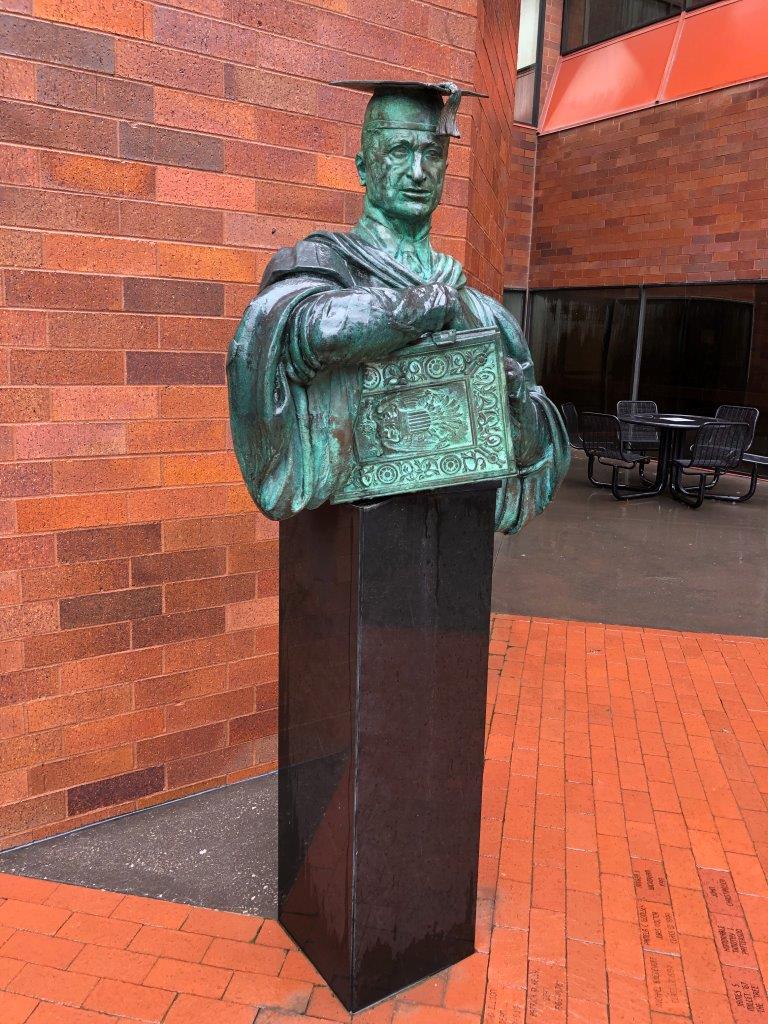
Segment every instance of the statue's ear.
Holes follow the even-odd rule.
[[[364,153],[361,151],[355,156],[355,162],[357,169],[360,182],[362,186],[366,187],[366,169]]]

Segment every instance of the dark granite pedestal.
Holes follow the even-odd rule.
[[[280,529],[281,629],[280,640],[279,919],[348,1009],[359,1010],[473,953],[481,795],[494,514],[496,484],[483,484],[396,497],[375,503],[324,507],[283,522]]]

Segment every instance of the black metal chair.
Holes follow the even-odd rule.
[[[583,442],[580,431],[579,422],[579,415],[575,406],[572,402],[566,402],[561,405],[561,409],[567,432],[570,445],[573,449],[583,451]]]
[[[622,422],[622,435],[628,447],[636,451],[658,450],[659,446],[659,437],[658,432],[652,425],[636,424]],[[621,420],[623,416],[645,415],[658,415],[658,405],[652,401],[622,400],[617,403],[617,415]]]
[[[749,427],[749,432],[748,441],[745,447],[745,451],[749,451],[753,443],[757,424],[759,417],[759,410],[753,407],[738,405],[720,405],[715,412],[715,419],[741,423],[746,423]]]
[[[648,487],[638,490],[619,486],[619,471],[644,466],[649,460],[645,454],[629,450],[622,435],[621,424],[617,417],[609,414],[585,412],[580,415],[580,423],[583,446],[588,458],[587,474],[592,486],[610,488],[614,497],[618,500],[627,500],[644,494]],[[595,461],[612,468],[612,475],[610,483],[600,481],[595,478],[594,471]]]
[[[730,495],[707,493],[711,485],[707,484],[707,478],[715,473],[716,481],[723,473],[737,468],[741,462],[750,436],[750,425],[745,422],[721,422],[711,421],[702,425],[696,434],[689,458],[677,458],[673,460],[672,493],[674,497],[690,507],[697,508],[701,506],[705,498],[735,503],[749,500],[755,493],[757,482],[757,465],[753,465],[749,490],[743,495]],[[698,487],[694,489],[685,487],[683,480],[685,475],[698,476]]]

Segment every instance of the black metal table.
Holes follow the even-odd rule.
[[[659,453],[656,476],[653,485],[648,490],[636,493],[632,497],[655,497],[667,489],[672,490],[673,461],[681,456],[686,433],[697,429],[705,423],[713,421],[714,417],[672,413],[623,416],[618,418],[624,423],[655,427],[659,434]]]

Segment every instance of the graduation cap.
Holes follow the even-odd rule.
[[[463,96],[487,97],[487,95],[473,90],[466,90],[449,81],[435,84],[410,81],[334,81],[333,85],[373,94],[366,113],[366,127],[370,129],[398,128],[433,132],[438,135],[460,138],[457,122],[457,113]],[[384,107],[377,111],[372,101],[385,97],[405,97],[414,101],[403,111],[404,117],[387,120]],[[417,108],[418,101],[422,101],[422,106],[431,106],[435,116],[431,121],[426,112],[422,113]],[[443,103],[443,97],[447,97],[447,102]]]

